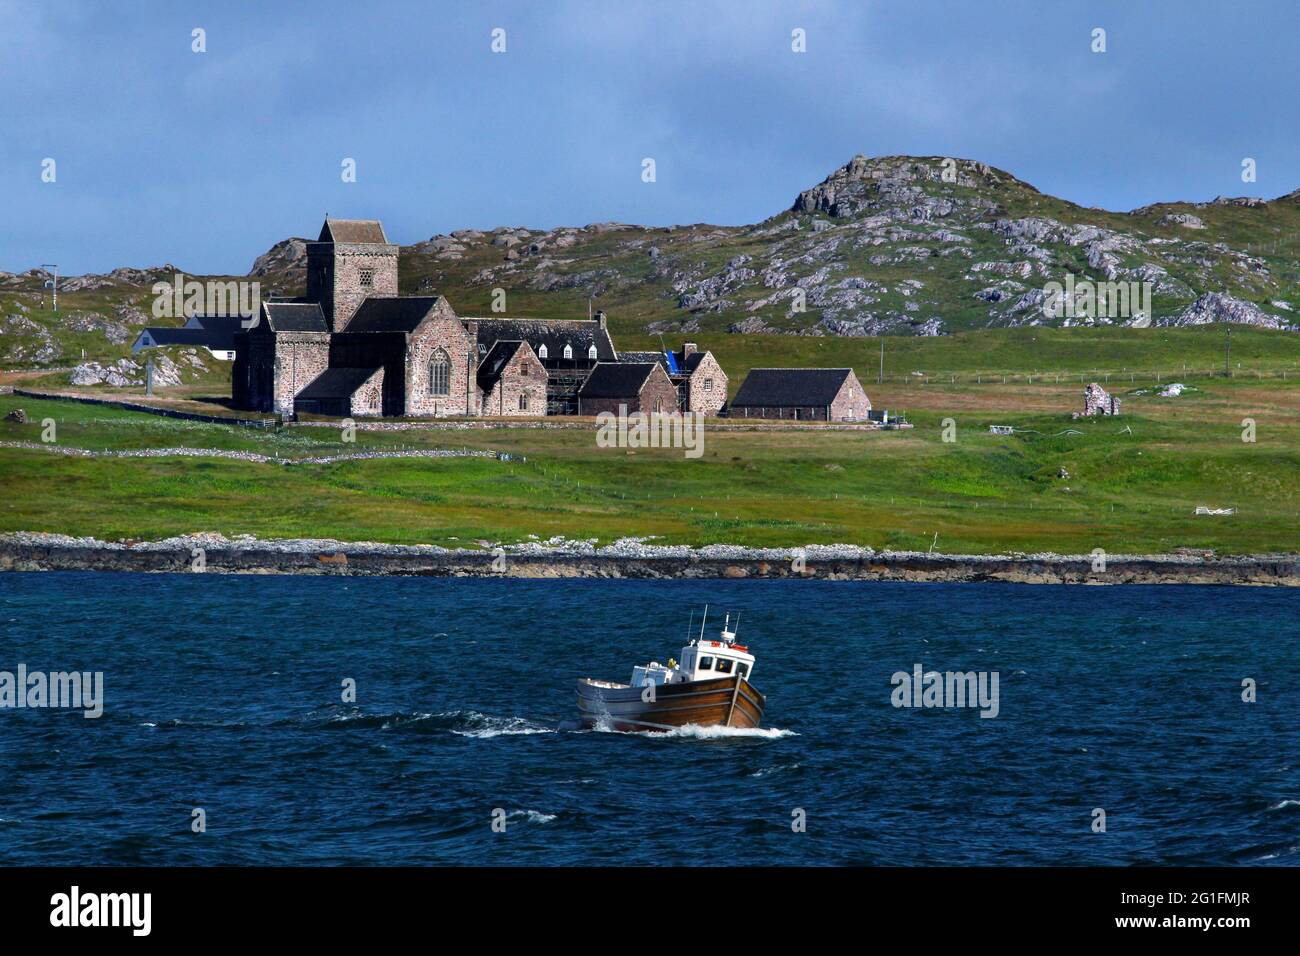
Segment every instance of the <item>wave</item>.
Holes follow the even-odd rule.
[[[432,733],[448,733],[459,736],[487,739],[499,736],[540,734],[555,732],[553,728],[521,717],[498,717],[471,710],[462,710],[435,713],[423,712],[402,712],[379,714],[350,710],[331,714],[324,718],[318,713],[307,715],[306,722],[325,727],[356,729],[394,730],[398,729]]]
[[[1284,799],[1279,802],[1269,807],[1269,810],[1278,810],[1294,806],[1300,806],[1300,800],[1294,799]]]
[[[762,768],[748,775],[753,778],[759,778],[787,770],[793,770],[797,769],[801,766],[798,762],[789,764],[781,764],[771,767]]]
[[[463,726],[450,728],[452,733],[462,736],[485,739],[506,735],[527,735],[547,733],[555,733],[556,729],[519,717],[495,717],[472,711],[452,712],[461,718]]]
[[[528,822],[545,824],[557,819],[557,814],[549,814],[529,809],[527,810],[518,810],[510,811],[506,816],[507,823],[512,820],[523,818]]]

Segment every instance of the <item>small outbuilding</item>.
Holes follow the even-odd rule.
[[[837,422],[867,421],[872,405],[852,368],[827,369],[807,368],[757,368],[750,371],[729,406],[731,418],[750,418]]]
[[[647,414],[675,413],[679,410],[677,389],[662,365],[657,362],[632,363],[626,362],[602,362],[595,366],[578,393],[578,414],[583,415],[597,415],[603,412],[618,413],[622,405],[628,414],[639,412]]]

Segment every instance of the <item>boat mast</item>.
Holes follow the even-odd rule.
[[[703,640],[705,625],[707,618],[708,609],[709,605],[707,603],[703,615],[698,639]]]

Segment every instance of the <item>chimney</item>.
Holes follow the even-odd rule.
[[[595,317],[598,322],[600,328],[606,328],[606,316],[604,310],[599,310],[595,313]]]
[[[693,342],[685,342],[683,348],[683,358],[687,357],[697,352],[698,350],[697,344]]]

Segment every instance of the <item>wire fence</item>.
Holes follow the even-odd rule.
[[[1265,369],[1235,368],[1228,372],[1223,369],[1189,367],[1149,370],[1115,369],[1095,369],[1090,371],[978,372],[916,372],[872,376],[869,381],[878,384],[945,385],[1074,385],[1092,383],[1122,385],[1162,385],[1195,379],[1246,380],[1300,380],[1300,365],[1290,368],[1279,367]]]

